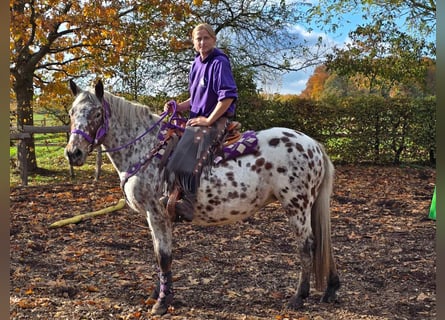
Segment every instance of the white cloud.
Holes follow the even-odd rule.
[[[290,32],[296,33],[299,34],[299,35],[310,43],[315,43],[317,42],[319,37],[323,37],[323,39],[326,35],[324,33],[318,32],[313,31],[313,32],[308,31],[307,29],[300,25],[295,25],[290,27]]]
[[[299,71],[290,72],[282,75],[280,83],[277,87],[274,91],[283,94],[300,94],[305,89],[308,78],[312,75],[315,68],[315,66],[311,66]],[[309,31],[301,25],[296,25],[291,27],[291,32],[299,35],[304,43],[311,51],[315,52],[319,51],[318,43],[320,36],[323,40],[323,42],[327,48],[331,47],[334,45],[332,40],[324,33],[315,31]],[[301,66],[305,63],[304,59],[293,60],[293,64],[297,66]]]
[[[335,38],[325,33],[318,31],[309,31],[304,27],[300,25],[294,25],[291,30],[302,37],[309,49],[316,51],[319,38],[322,38],[323,43],[328,53],[330,48],[337,46],[343,47],[347,41],[351,40],[347,37],[343,37]],[[305,89],[308,79],[313,73],[316,66],[311,66],[299,71],[290,72],[282,75],[281,86],[274,92],[278,92],[282,94],[300,94]],[[302,65],[304,61],[293,61],[297,65]]]

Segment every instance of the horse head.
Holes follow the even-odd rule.
[[[80,166],[84,164],[87,156],[93,149],[93,148],[101,143],[107,132],[109,112],[109,107],[104,99],[104,89],[101,80],[96,84],[94,92],[81,89],[70,79],[70,88],[75,98],[69,113],[71,125],[71,134],[67,145],[65,148],[65,156],[69,161],[71,165]]]

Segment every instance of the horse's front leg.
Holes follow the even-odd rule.
[[[159,275],[159,283],[155,291],[154,296],[157,300],[151,311],[151,315],[162,315],[166,313],[173,300],[173,288],[171,267],[172,261],[172,226],[170,221],[168,218],[164,218],[163,214],[154,215],[149,213],[146,217],[150,227],[152,237],[155,256],[160,270]]]

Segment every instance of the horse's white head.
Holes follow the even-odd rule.
[[[99,144],[106,133],[107,121],[107,113],[109,109],[104,108],[104,89],[101,80],[96,84],[94,92],[87,90],[81,90],[71,79],[70,87],[75,99],[69,112],[71,124],[71,134],[67,145],[65,148],[65,156],[69,161],[71,165],[78,166],[84,165],[87,155],[91,152],[93,148]]]

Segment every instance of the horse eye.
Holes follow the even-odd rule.
[[[100,111],[98,112],[97,112],[95,116],[97,120],[98,119],[102,117],[102,112]]]

